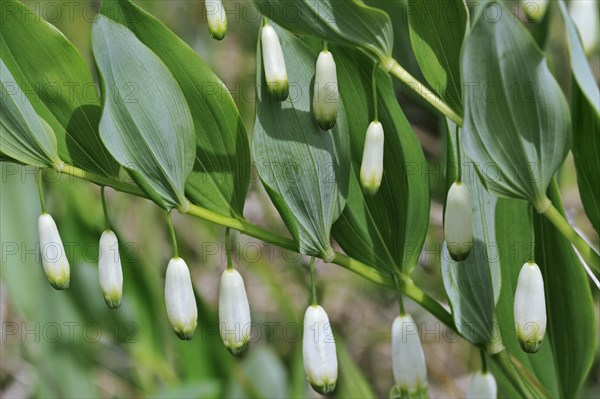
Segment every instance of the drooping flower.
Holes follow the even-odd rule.
[[[458,261],[463,260],[467,258],[473,246],[473,233],[472,214],[470,197],[468,188],[462,181],[453,183],[448,192],[445,212],[444,225],[444,233],[448,250],[453,260]]]
[[[261,39],[262,47],[262,53],[265,75],[268,91],[273,98],[278,101],[283,101],[288,98],[289,90],[289,85],[284,56],[277,32],[272,26],[267,24],[262,29]]]
[[[38,228],[40,243],[40,248],[42,259],[43,269],[50,283],[55,289],[60,290],[68,288],[70,283],[70,268],[66,253],[54,219],[48,213],[42,213],[38,220]]]
[[[111,308],[117,308],[121,305],[123,285],[123,276],[117,238],[114,232],[110,230],[106,230],[101,235],[99,247],[99,261],[98,270],[100,287],[106,304]]]
[[[329,130],[335,125],[337,116],[339,101],[338,83],[336,72],[336,65],[332,53],[326,50],[322,50],[317,59],[312,106],[313,104],[313,112],[315,119],[322,130]]]
[[[307,308],[304,318],[303,351],[303,360],[306,377],[313,389],[322,394],[327,394],[332,392],[335,388],[338,374],[336,348],[333,332],[326,312],[320,305],[312,305]]]
[[[197,322],[197,308],[195,299],[189,270],[184,260],[177,257],[170,260],[166,270],[165,287],[165,299],[168,318],[174,330],[178,337],[184,340],[189,340],[193,337]]]
[[[242,276],[234,269],[224,271],[221,277],[219,297],[219,325],[220,333],[223,343],[230,352],[235,355],[242,353],[246,348],[250,339],[250,332],[251,322],[250,309]]]
[[[222,40],[226,34],[227,26],[227,17],[226,12],[221,0],[205,0],[206,9],[209,32],[212,37],[217,40]]]
[[[497,399],[497,384],[495,379],[493,375],[489,372],[482,372],[480,371],[473,375],[468,388],[467,395],[466,394],[467,399]]]
[[[409,314],[397,316],[392,325],[392,362],[395,385],[393,389],[400,397],[422,397],[427,395],[428,384],[427,381],[427,372],[424,353],[422,347],[417,326]]]
[[[377,121],[372,121],[368,127],[365,139],[362,162],[360,172],[360,179],[362,187],[368,194],[373,195],[377,193],[381,184],[383,172],[384,138],[384,131],[381,123]]]
[[[540,347],[545,334],[547,321],[543,278],[537,263],[529,262],[524,264],[519,274],[514,300],[514,314],[517,332],[517,336],[521,347],[525,352],[534,353],[538,351]]]

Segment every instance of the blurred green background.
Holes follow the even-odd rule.
[[[1,217],[0,318],[0,398],[164,397],[169,398],[286,398],[319,397],[305,382],[301,356],[301,321],[310,297],[306,258],[237,234],[235,265],[245,278],[254,323],[252,345],[242,358],[233,358],[220,343],[216,316],[219,278],[226,264],[223,242],[224,228],[175,214],[180,251],[190,267],[199,306],[199,324],[193,341],[181,342],[169,328],[163,298],[164,271],[172,252],[162,211],[148,201],[107,190],[110,218],[120,241],[124,275],[124,304],[115,312],[105,306],[97,281],[97,254],[103,219],[98,186],[50,172],[44,177],[48,209],[57,222],[71,262],[71,288],[61,293],[49,287],[41,267],[36,223],[40,212],[34,169],[1,162]],[[341,398],[387,397],[392,381],[390,350],[390,326],[398,311],[394,292],[380,288],[335,265],[317,263],[320,299],[335,327],[341,376],[335,396]],[[230,26],[223,42],[213,41],[208,34],[203,1],[168,1],[137,2],[158,17],[195,49],[231,90],[250,135],[253,127],[256,38],[260,16],[250,2],[225,1]],[[413,276],[418,285],[443,302],[445,296],[439,268],[444,180],[444,124],[437,114],[398,83],[397,97],[417,133],[428,159],[433,198],[429,236],[419,266]],[[452,333],[411,301],[407,309],[421,326],[432,397],[463,397],[471,373],[479,368],[479,352]],[[80,50],[91,66],[90,25],[99,7],[99,1],[24,1],[28,6],[60,29]],[[566,49],[559,18],[551,17],[547,27],[528,24],[534,33],[544,28],[549,33],[545,44],[551,67],[567,92],[570,84]],[[413,75],[420,76],[407,39],[405,1],[371,1],[391,14],[395,31],[395,56]],[[244,216],[256,223],[286,235],[286,230],[256,177],[252,179]],[[582,211],[571,159],[561,171],[560,183],[569,218],[597,245],[598,239]],[[581,397],[599,397],[600,368],[597,360]],[[600,63],[597,50],[590,57],[597,76]]]

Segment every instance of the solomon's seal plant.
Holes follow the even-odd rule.
[[[435,374],[429,376],[418,326],[404,307],[419,307],[481,351],[482,367],[470,383],[467,397],[576,397],[592,365],[597,334],[592,291],[599,287],[600,257],[596,248],[569,222],[556,176],[572,152],[584,211],[596,233],[600,230],[599,158],[600,92],[585,53],[590,51],[563,1],[534,3],[537,13],[519,4],[511,10],[497,0],[469,7],[463,0],[448,0],[457,18],[436,18],[429,0],[406,1],[401,11],[386,3],[389,13],[356,0],[253,0],[264,21],[256,33],[256,112],[251,136],[228,89],[197,53],[162,22],[128,0],[104,0],[91,28],[94,75],[80,52],[60,32],[17,0],[3,0],[0,30],[0,154],[2,161],[37,167],[41,213],[38,224],[42,268],[53,287],[61,290],[81,281],[79,268],[71,268],[56,224],[46,208],[41,179],[47,170],[100,185],[105,229],[94,231],[94,241],[100,236],[97,277],[104,300],[113,309],[132,300],[122,278],[138,277],[119,250],[117,218],[110,226],[104,187],[149,200],[165,214],[174,253],[164,273],[165,320],[182,340],[192,340],[198,321],[211,316],[206,304],[195,294],[191,276],[203,278],[191,251],[179,255],[172,211],[225,227],[228,247],[230,229],[310,258],[312,301],[304,316],[304,333],[299,351],[307,380],[318,393],[344,392],[348,364],[343,339],[336,344],[326,311],[317,302],[314,272],[315,256],[395,292],[399,310],[389,337],[389,385],[391,397],[426,397]],[[228,249],[228,266],[221,276],[219,291],[219,330],[222,343],[234,356],[245,351],[250,340],[250,306],[241,274],[234,270]],[[437,115],[445,149],[441,171],[428,162],[415,130],[414,104],[407,120],[405,95],[398,101],[400,87]],[[252,161],[268,196],[288,231],[282,235],[249,221],[244,214]],[[205,1],[209,34],[222,40],[228,25],[222,1]],[[395,59],[394,33],[407,31],[411,49],[401,55],[426,82],[421,82]],[[444,290],[435,291],[429,274],[414,271],[433,249],[439,260],[425,270],[442,276]],[[431,221],[443,219],[444,243],[424,247]],[[97,97],[79,90],[49,96],[47,86],[100,88]],[[568,68],[549,68],[545,57],[557,58],[568,55]],[[230,359],[231,375],[238,376],[242,369]],[[152,260],[163,270],[168,257]],[[71,231],[58,219],[64,238]],[[430,206],[431,197],[445,208]],[[568,91],[558,82],[572,81]],[[54,217],[62,216],[52,202]],[[134,82],[134,99],[127,83]],[[544,24],[561,19],[557,27]],[[572,76],[555,76],[567,70]]]

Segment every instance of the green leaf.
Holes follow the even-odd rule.
[[[500,295],[501,283],[501,274],[499,251],[496,245],[495,227],[495,211],[497,198],[487,192],[477,175],[473,172],[469,174],[463,174],[462,181],[468,187],[471,199],[473,222],[473,234],[474,246],[466,260],[457,262],[452,259],[444,242],[442,249],[441,266],[443,281],[452,311],[453,318],[460,334],[472,343],[479,344],[485,344],[496,339],[494,327],[494,309]],[[454,164],[454,157],[449,157],[448,162],[449,166]],[[451,138],[448,145],[453,145]]]
[[[292,90],[288,99],[283,102],[276,101],[269,95],[263,72],[261,44],[257,49],[257,81],[259,85],[257,111],[252,144],[257,171],[266,189],[303,254],[314,255],[330,259],[333,253],[330,243],[331,224],[337,219],[343,210],[348,190],[349,166],[349,148],[345,109],[340,103],[336,126],[328,132],[321,131],[311,112],[311,81],[314,77],[317,54],[290,33],[273,24],[277,31],[284,49],[289,80],[297,90]]]
[[[579,86],[573,84],[572,91],[571,106],[573,118],[573,133],[572,148],[577,174],[578,187],[585,212],[595,229],[600,233],[600,122],[600,116],[587,99]]]
[[[94,55],[103,82],[104,106],[100,127],[100,131],[103,142],[120,164],[124,167],[146,193],[160,206],[166,209],[178,207],[185,209],[187,202],[184,191],[186,181],[193,167],[195,145],[193,120],[184,96],[175,79],[163,62],[125,27],[101,15],[92,26],[92,40]]]
[[[475,163],[486,182],[488,190],[496,195],[529,200],[541,211],[547,206],[546,190],[551,179],[568,152],[569,114],[566,101],[560,88],[548,68],[543,55],[521,23],[515,21],[511,13],[501,3],[489,2],[486,7],[496,7],[500,16],[494,20],[480,16],[468,37],[462,53],[462,80],[468,87],[464,97],[465,112],[464,141],[465,151]]]
[[[384,151],[384,171],[381,187],[375,196],[364,194],[358,181],[366,130],[373,117],[373,103],[371,81],[373,65],[370,59],[356,50],[334,46],[331,51],[336,61],[341,99],[346,111],[352,158],[352,170],[346,208],[334,226],[333,233],[336,240],[347,254],[379,269],[387,271],[402,270],[409,273],[416,265],[427,233],[430,201],[428,175],[423,172],[427,165],[420,145],[396,100],[389,76],[379,67],[377,74],[377,93],[379,120],[383,126],[385,138]]]
[[[126,26],[165,63],[177,81],[186,99],[194,121],[196,144],[196,158],[193,171],[186,184],[186,194],[192,203],[224,215],[238,217],[242,215],[246,195],[249,183],[250,153],[247,135],[239,113],[231,96],[226,87],[212,71],[188,45],[171,31],[160,21],[127,0],[104,0],[102,4],[102,13],[112,19]]]
[[[0,59],[0,102],[2,109],[0,116],[0,152],[20,162],[35,165],[58,166],[62,163],[57,152],[56,138],[52,129],[43,119],[38,116],[28,99],[18,85],[2,59]]]
[[[563,1],[559,1],[559,5],[568,33],[573,79],[571,103],[573,137],[572,148],[577,174],[578,187],[583,205],[587,215],[597,232],[600,232],[600,193],[598,189],[600,182],[600,91],[588,62],[576,27],[573,22]]]
[[[385,12],[379,9],[370,7],[357,0],[299,0],[254,0],[260,11],[267,17],[288,30],[301,35],[312,35],[331,43],[354,47],[361,47],[374,55],[378,59],[387,59],[391,56],[393,45],[393,30],[390,18]]]
[[[592,107],[594,107],[596,114],[600,113],[600,91],[591,68],[588,62],[585,54],[579,33],[571,17],[563,0],[557,2],[567,30],[572,72],[575,79],[580,88]]]
[[[496,306],[496,313],[499,329],[503,339],[503,343],[507,351],[540,382],[543,387],[550,393],[551,397],[558,397],[558,387],[554,359],[554,349],[548,334],[539,351],[533,355],[521,350],[516,333],[513,309],[515,293],[519,274],[524,263],[529,261],[532,248],[533,228],[531,221],[530,204],[525,201],[501,198],[497,201],[495,221],[495,227],[498,250],[501,256],[502,285],[499,300]]]
[[[74,46],[56,28],[16,0],[2,0],[3,17],[0,26],[0,53],[4,62],[38,115],[48,123],[56,135],[59,157],[66,162],[92,172],[107,176],[116,176],[119,170],[119,166],[104,147],[99,137],[98,128],[101,111],[95,83],[85,62]]]
[[[590,370],[594,359],[597,336],[595,318],[596,312],[586,272],[583,265],[572,246],[543,215],[535,215],[535,246],[536,260],[543,274],[548,317],[548,334],[554,350],[556,371],[560,389],[563,397],[575,397]],[[554,181],[550,186],[548,195],[560,213],[564,213],[557,185]]]
[[[441,3],[424,0],[412,0],[407,2],[408,6],[408,16],[411,44],[421,70],[428,82],[439,95],[456,111],[462,112],[462,87],[460,77],[460,55],[462,44],[468,29],[469,15],[467,7],[463,0],[453,0],[445,2],[441,10]]]

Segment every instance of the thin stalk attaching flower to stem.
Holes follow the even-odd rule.
[[[485,351],[482,347],[478,350],[480,351],[481,365],[481,369],[483,373],[487,373],[488,371],[488,367],[486,355]]]
[[[463,118],[458,114],[446,103],[439,97],[409,73],[394,59],[389,57],[381,60],[381,63],[389,73],[397,78],[404,83],[418,95],[459,126],[463,126]]]
[[[530,248],[529,259],[530,263],[535,263],[535,234],[534,213],[534,207],[531,203],[529,207],[529,212],[531,231],[531,237]]]
[[[315,258],[313,255],[310,260],[310,266],[311,288],[311,302],[312,306],[317,306],[318,304],[316,290],[316,285],[315,264]]]
[[[379,68],[379,64],[377,61],[374,65],[372,73],[372,84],[373,108],[374,115],[373,120],[374,122],[378,122],[378,106],[377,85],[377,81],[376,77],[378,66]]]
[[[101,199],[104,217],[105,226],[105,230],[111,230],[108,214],[106,201],[105,194],[105,186],[101,186]]]
[[[455,140],[456,144],[457,162],[457,175],[456,182],[461,182],[462,180],[462,164],[461,151],[460,138],[459,129],[460,129],[458,125],[455,125]]]
[[[231,271],[232,269],[233,271],[232,259],[232,255],[231,257],[232,252],[231,243],[230,229],[228,226],[225,231],[225,246],[227,265],[227,270]]]
[[[43,190],[43,170],[42,168],[38,168],[37,175],[37,182],[39,198],[42,212],[42,214],[46,214],[46,208]]]
[[[399,306],[399,315],[401,316],[405,316],[406,314],[402,295],[403,295],[398,275],[394,272],[393,275],[396,290],[397,298]]]
[[[174,228],[172,220],[171,211],[166,212],[166,219],[169,232],[171,241],[172,242],[173,250],[174,255],[173,258],[179,258],[177,242]]]

